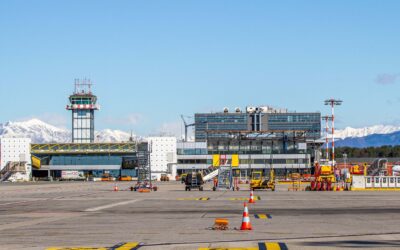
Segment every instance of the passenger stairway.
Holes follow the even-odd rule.
[[[210,180],[218,175],[219,171],[218,167],[215,167],[211,166],[202,173],[204,174],[203,181],[205,182],[209,180]]]
[[[14,172],[10,171],[7,172],[1,175],[0,180],[0,182],[3,182],[8,180]]]
[[[387,169],[387,164],[388,160],[383,158],[377,158],[379,159],[375,159],[368,169],[367,174],[370,176],[382,175],[386,175],[388,170]]]
[[[219,167],[218,170],[218,180],[217,189],[230,189],[232,185],[231,186],[232,182],[231,169],[230,167]]]
[[[8,162],[6,166],[0,171],[0,182],[3,182],[9,180],[10,177],[19,172],[22,173],[26,173],[26,169],[25,166],[26,162]]]

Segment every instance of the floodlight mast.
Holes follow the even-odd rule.
[[[326,161],[329,162],[329,137],[328,139],[329,131],[329,121],[333,120],[331,116],[322,116],[324,117],[320,117],[325,121],[325,135],[326,139],[325,137],[326,150],[325,155],[326,153]]]
[[[335,132],[334,125],[334,121],[335,117],[334,112],[334,108],[335,106],[339,106],[341,105],[343,101],[338,99],[330,98],[332,99],[329,99],[325,100],[325,105],[329,105],[331,106],[331,110],[332,128],[332,166],[336,165],[335,164],[335,145],[334,130]]]

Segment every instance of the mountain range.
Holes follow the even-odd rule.
[[[400,145],[400,126],[382,125],[370,126],[372,127],[357,128],[345,127],[347,128],[335,131],[335,136],[336,140],[335,145],[339,147],[343,147],[345,146],[362,148],[365,147],[374,147],[386,145]],[[32,119],[15,123],[10,121],[0,124],[0,137],[30,137],[33,143],[67,142],[71,142],[71,133],[69,129],[60,128],[49,124],[38,119]],[[131,134],[125,131],[107,129],[99,131],[95,131],[95,142],[119,142],[128,141],[131,136]],[[135,138],[140,138],[135,135],[132,135]]]
[[[44,122],[38,119],[30,119],[30,120],[19,122],[7,122],[3,124],[0,124],[0,137],[26,137],[31,138],[33,143],[43,143],[58,142],[62,143],[71,142],[71,131],[68,129],[59,128]],[[105,129],[100,131],[95,131],[95,142],[119,142],[128,141],[131,136],[130,134],[126,132],[118,130]],[[131,135],[134,137],[137,137],[135,135]]]

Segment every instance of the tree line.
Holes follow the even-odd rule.
[[[335,154],[337,158],[343,158],[343,154],[347,154],[347,158],[376,158],[380,157],[389,158],[400,158],[400,145],[398,146],[392,146],[370,147],[363,148],[345,147],[341,147],[335,148]]]

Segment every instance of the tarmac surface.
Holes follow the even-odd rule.
[[[118,182],[120,191],[113,192],[113,182],[44,182],[19,184],[9,183],[0,184],[0,249],[54,249],[80,247],[107,248],[122,243],[141,243],[140,249],[241,249],[284,249],[284,247],[260,247],[264,243],[284,243],[288,249],[400,249],[400,192],[371,192],[289,192],[286,185],[280,185],[276,191],[255,191],[254,195],[260,198],[255,204],[249,204],[250,219],[253,231],[240,231],[243,209],[243,201],[249,197],[248,185],[241,185],[241,191],[212,191],[208,184],[203,192],[194,190],[186,192],[183,185],[177,182],[157,183],[159,191],[148,193],[130,192],[129,187],[134,184],[130,182]],[[229,231],[220,231],[210,230],[216,218],[225,218],[229,220]]]

